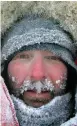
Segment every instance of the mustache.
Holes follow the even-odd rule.
[[[16,94],[14,95],[18,97],[19,96],[23,94],[25,90],[26,91],[31,90],[33,91],[36,91],[37,94],[38,92],[38,94],[42,92],[47,91],[54,92],[55,88],[55,87],[52,81],[50,81],[47,79],[39,81],[38,81],[24,80],[24,81],[21,87],[13,90],[13,93]]]

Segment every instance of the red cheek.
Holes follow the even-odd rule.
[[[47,69],[47,71],[49,78],[53,80],[54,81],[58,80],[58,78],[59,80],[61,76],[66,72],[67,74],[67,70],[65,66],[64,65],[54,64],[55,65],[51,64],[53,65],[48,65],[46,69]]]
[[[8,74],[12,76],[13,77],[15,77],[17,82],[18,82],[18,86],[22,86],[21,85],[23,82],[25,78],[26,80],[28,68],[27,65],[26,65],[21,62],[20,62],[13,61],[9,63],[8,70]]]

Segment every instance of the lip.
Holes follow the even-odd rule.
[[[37,107],[39,107],[46,104],[53,98],[50,93],[50,91],[44,91],[40,93],[36,93],[38,92],[31,90],[27,90],[29,91],[25,91],[23,94],[23,99],[26,104],[30,106]]]

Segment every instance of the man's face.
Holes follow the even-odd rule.
[[[11,61],[8,66],[8,70],[9,82],[11,86],[12,84],[13,90],[20,90],[18,91],[22,92],[22,98],[24,102],[28,105],[35,107],[39,107],[45,104],[46,104],[52,100],[54,96],[63,94],[63,93],[65,90],[67,75],[67,69],[64,63],[56,56],[52,53],[48,51],[44,51],[38,50],[39,51],[34,50],[32,51],[24,51],[20,53],[17,54]],[[21,93],[20,94],[21,96]]]

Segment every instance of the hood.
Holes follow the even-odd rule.
[[[18,1],[12,2],[14,1],[10,1],[6,2],[1,2],[2,9],[1,12],[1,18],[2,22],[1,26],[2,32],[2,71],[4,70],[4,66],[7,61],[8,58],[13,55],[14,57],[14,52],[16,52],[21,51],[24,45],[26,50],[27,44],[31,50],[32,49],[31,47],[33,44],[33,49],[37,49],[40,48],[46,50],[44,49],[53,50],[57,54],[72,67],[76,74],[77,74],[77,67],[74,62],[75,59],[77,54],[77,10],[77,2],[64,2],[46,1],[42,2],[38,1],[22,2],[21,1],[17,2]],[[22,23],[19,23],[21,19],[24,19],[20,22]],[[55,26],[54,27],[54,22],[57,25]],[[62,55],[66,53],[67,51],[67,55]],[[52,44],[51,48],[50,49],[50,44]],[[26,30],[28,32],[25,34]],[[53,41],[55,42],[53,45]],[[76,110],[77,112],[77,108],[76,106]],[[50,35],[53,34],[53,36]],[[68,33],[69,37],[67,35]],[[57,38],[57,39],[54,38],[58,37]],[[25,40],[24,41],[24,42],[21,41]],[[20,44],[17,43],[20,42]],[[59,48],[60,50],[60,51],[58,50]],[[56,40],[58,39],[59,41]],[[77,102],[77,97],[76,100]],[[23,27],[22,25],[23,23]],[[59,34],[59,38],[58,36]],[[31,39],[32,37],[32,41]],[[26,40],[26,44],[25,42]],[[45,44],[46,42],[46,46]]]

